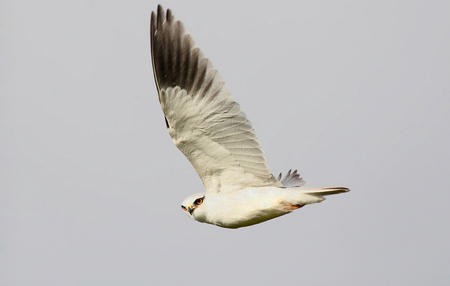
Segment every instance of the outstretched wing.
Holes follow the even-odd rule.
[[[151,17],[151,45],[153,69],[160,102],[169,132],[175,144],[189,160],[201,178],[207,192],[229,192],[247,187],[270,186],[282,186],[269,171],[261,148],[251,125],[237,103],[231,97],[218,73],[195,45],[191,37],[185,31],[181,22],[175,20],[170,9],[165,12],[162,7],[158,6],[157,16],[153,11]]]

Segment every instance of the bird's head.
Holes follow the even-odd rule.
[[[203,203],[205,197],[205,193],[199,193],[191,195],[184,200],[181,206],[182,210],[188,215],[193,218],[194,218],[194,213],[196,209],[200,207]]]

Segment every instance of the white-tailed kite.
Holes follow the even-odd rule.
[[[185,199],[181,207],[189,216],[198,221],[228,228],[236,228],[253,225],[288,213],[305,205],[324,201],[324,196],[350,191],[344,187],[304,188],[303,180],[296,171],[289,171],[286,176],[274,177],[267,167],[263,153],[251,124],[240,109],[239,104],[234,101],[221,78],[208,59],[204,57],[180,21],[176,21],[170,9],[166,11],[159,4],[156,15],[152,12],[150,29],[152,64],[159,99],[165,118],[165,122],[172,140],[191,163],[203,182],[206,192],[192,195]]]

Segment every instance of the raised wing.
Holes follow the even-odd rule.
[[[153,11],[151,17],[151,44],[153,69],[160,102],[169,132],[175,144],[189,160],[201,178],[207,192],[229,192],[247,187],[270,186],[283,186],[268,170],[264,156],[251,125],[237,103],[231,97],[218,73],[195,45],[191,37],[185,31],[181,22],[175,20],[170,9],[165,13],[162,7],[158,6],[157,16]]]

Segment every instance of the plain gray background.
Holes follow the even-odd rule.
[[[1,1],[0,5],[1,61],[0,118],[0,285],[391,285],[448,285],[450,278],[449,182],[450,140],[450,5],[448,1],[275,1],[265,3],[253,1],[163,1],[163,6],[171,8],[225,79],[232,93],[253,123],[273,173],[297,167],[310,186],[343,185],[353,189],[350,193],[331,197],[323,203],[306,207],[292,214],[248,228],[229,230],[191,221],[180,209],[180,202],[189,194],[204,190],[191,165],[170,141],[158,102],[151,69],[149,46],[149,14],[158,4],[151,1]]]

